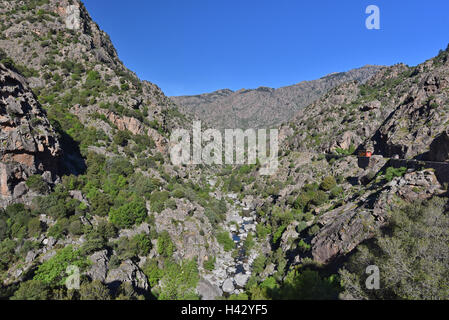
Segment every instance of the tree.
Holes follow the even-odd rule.
[[[82,257],[81,252],[78,250],[73,249],[73,245],[69,245],[64,248],[59,250],[56,255],[49,259],[39,266],[37,270],[33,279],[34,280],[40,281],[48,285],[63,285],[67,275],[66,270],[69,265],[77,266],[81,270],[87,267],[89,263],[86,258]]]
[[[110,293],[108,287],[98,280],[95,280],[91,282],[83,282],[80,287],[80,292],[79,290],[81,300],[110,300],[111,298]]]
[[[153,259],[146,261],[143,267],[143,271],[147,277],[151,287],[152,287],[156,286],[163,275],[163,270],[159,269],[157,260]]]
[[[157,240],[157,248],[158,254],[164,257],[170,257],[173,255],[174,249],[174,245],[168,232],[164,230],[159,236]]]
[[[116,135],[114,136],[113,141],[116,144],[122,147],[125,147],[128,143],[128,141],[130,137],[129,133],[125,131],[118,131]]]
[[[310,201],[311,199],[309,195],[305,193],[301,193],[296,199],[293,205],[294,208],[303,210],[307,205]]]
[[[40,175],[32,175],[27,179],[26,184],[30,189],[39,193],[43,194],[49,191],[47,190],[49,189],[47,184]]]
[[[144,221],[147,216],[147,212],[146,207],[144,202],[140,200],[136,200],[126,203],[121,206],[117,208],[113,208],[109,213],[109,217],[111,222],[115,225],[120,228],[127,228],[131,227],[135,224],[140,224]]]
[[[39,218],[37,217],[33,218],[28,221],[28,235],[31,237],[38,237],[40,234],[42,230],[41,222]]]
[[[218,233],[216,237],[217,241],[222,245],[223,245],[225,251],[228,252],[234,249],[235,248],[235,244],[234,242],[229,235],[230,234],[226,231],[221,231],[223,232]]]
[[[380,233],[375,241],[367,245],[359,246],[357,252],[340,272],[345,290],[345,296],[357,299],[441,299],[445,300],[449,299],[449,264],[449,252],[447,244],[449,243],[449,217],[445,211],[446,200],[438,198],[434,198],[428,202],[421,203],[417,202],[399,209],[393,210],[390,224],[387,229]],[[367,277],[366,268],[370,265],[375,265],[381,270],[380,285],[380,290],[367,290],[365,283]]]
[[[324,191],[329,191],[337,185],[335,178],[332,176],[328,176],[326,177],[325,177],[320,185],[320,188]]]
[[[325,203],[329,198],[327,194],[323,191],[322,190],[318,190],[314,195],[312,199],[311,198],[311,203],[316,206],[319,206]]]
[[[29,280],[21,283],[19,288],[14,294],[11,300],[47,300],[50,296],[50,290],[47,284],[41,281],[37,280]]]
[[[272,297],[274,298],[292,300],[292,299],[303,300],[324,300],[337,299],[339,293],[341,289],[339,285],[338,277],[334,275],[327,277],[322,277],[318,271],[306,269],[300,272],[293,270],[288,273],[279,291],[277,292],[272,292]]]
[[[161,292],[158,298],[161,300],[197,300],[198,298],[195,292],[199,279],[198,267],[195,259],[190,260],[184,260],[179,264],[169,260],[165,262],[165,265],[161,282]]]

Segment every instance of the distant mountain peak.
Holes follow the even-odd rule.
[[[337,72],[329,74],[317,80],[305,81],[292,85],[275,89],[265,86],[261,86],[256,89],[242,89],[235,91],[224,89],[208,93],[191,96],[180,96],[171,98],[180,108],[184,112],[200,119],[219,128],[232,128],[265,127],[278,125],[288,120],[301,109],[319,98],[333,88],[345,82],[352,81],[364,82],[384,67],[368,65],[363,67],[345,72]]]

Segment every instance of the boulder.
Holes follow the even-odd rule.
[[[241,273],[240,273],[235,276],[235,281],[236,285],[240,287],[244,287],[248,281],[249,279],[249,275]]]
[[[112,290],[116,290],[122,283],[127,282],[131,284],[133,288],[137,291],[147,291],[149,288],[148,280],[144,273],[140,270],[136,264],[130,260],[126,260],[117,268],[109,271],[106,278],[105,282]]]
[[[223,292],[218,286],[212,284],[208,281],[204,279],[200,279],[197,286],[197,292],[203,301],[204,300],[216,300],[217,298],[222,296]]]
[[[106,280],[109,259],[107,250],[104,250],[96,252],[89,257],[89,259],[92,263],[92,264],[91,268],[85,273],[93,280],[98,280],[102,282]]]
[[[223,292],[230,293],[232,293],[234,290],[235,289],[233,279],[231,278],[229,278],[225,280],[222,286],[222,288]]]
[[[293,221],[286,229],[282,235],[281,239],[281,243],[280,245],[283,251],[285,252],[290,249],[290,246],[293,240],[295,240],[298,238],[299,234],[296,230],[296,228],[299,224],[299,222],[295,221]]]

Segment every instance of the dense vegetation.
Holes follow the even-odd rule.
[[[84,29],[88,47],[76,31],[49,28],[48,32],[19,32],[7,37],[4,31],[14,26],[64,24],[57,13],[39,8],[50,2],[43,0],[26,0],[13,10],[1,13],[6,19],[0,23],[0,40],[11,41],[29,51],[28,60],[17,61],[0,48],[0,63],[34,81],[33,91],[46,114],[64,153],[55,165],[62,167],[54,184],[42,172],[22,173],[27,180],[21,187],[34,197],[0,208],[0,299],[119,299],[200,299],[196,289],[200,279],[222,267],[223,256],[251,261],[251,278],[236,294],[224,294],[225,299],[336,299],[340,298],[373,299],[448,299],[448,238],[447,193],[428,201],[406,202],[400,197],[407,191],[417,200],[435,191],[423,177],[408,190],[391,191],[394,186],[407,184],[404,177],[413,170],[388,166],[359,170],[354,155],[361,142],[334,141],[333,135],[340,137],[347,132],[357,132],[361,124],[392,111],[371,109],[370,103],[377,99],[383,109],[388,104],[385,97],[408,91],[400,86],[404,83],[416,83],[419,68],[400,67],[396,75],[386,72],[377,83],[351,84],[345,96],[345,86],[336,88],[322,99],[332,101],[329,114],[314,106],[306,112],[321,112],[320,116],[291,121],[287,126],[293,133],[279,154],[280,168],[275,176],[260,176],[261,163],[232,166],[172,166],[165,145],[172,128],[188,122],[156,86],[142,82],[108,51],[94,51],[92,46],[109,39],[92,37],[91,26]],[[335,268],[315,262],[313,254],[313,240],[324,230],[321,218],[327,213],[343,208],[350,212],[357,207],[363,209],[347,219],[340,229],[351,228],[346,223],[360,223],[362,232],[376,237],[358,246],[347,262]],[[125,266],[136,267],[129,273],[149,285],[143,291],[127,279],[116,286],[106,281],[94,280],[86,273],[96,262],[94,256],[102,258],[108,272],[120,270]],[[449,102],[431,94],[417,114],[433,119]],[[383,204],[382,210],[387,213],[384,228],[378,233],[370,222],[356,220],[361,215],[379,209],[372,204]],[[245,229],[245,223],[228,223],[227,218],[235,210],[238,217],[255,219],[238,246],[230,228]],[[381,282],[380,290],[370,291],[365,285],[367,265],[376,265],[380,268]],[[77,266],[82,273],[80,290],[68,290],[65,286],[68,266]],[[444,66],[448,59],[449,47],[422,69]],[[345,212],[337,212],[331,220],[346,219]],[[396,129],[406,136],[410,128],[404,127]],[[334,101],[343,97],[344,103],[335,107]],[[70,57],[65,53],[83,48]],[[405,105],[410,97],[405,97],[398,105]]]
[[[447,247],[449,239],[449,218],[447,214],[447,203],[445,199],[436,198],[428,202],[405,205],[403,208],[395,210],[392,215],[392,222],[374,241],[358,248],[357,253],[352,256],[345,269],[341,271],[343,285],[348,296],[359,299],[416,299],[447,300],[449,296],[449,267],[447,263],[449,257]],[[365,282],[367,275],[364,268],[370,265],[377,265],[380,271],[380,285],[378,290],[366,290]]]

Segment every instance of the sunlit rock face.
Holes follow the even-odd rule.
[[[25,194],[27,190],[24,184],[28,177],[36,174],[43,175],[44,180],[48,180],[50,183],[57,179],[58,167],[58,160],[62,153],[58,139],[44,112],[26,83],[25,79],[17,73],[0,64],[0,199],[2,203],[16,200]]]

